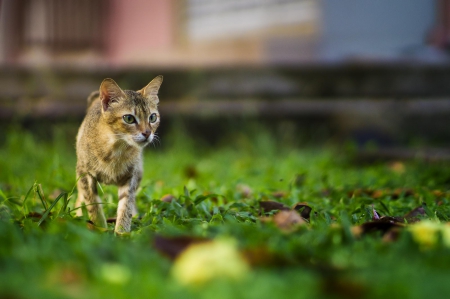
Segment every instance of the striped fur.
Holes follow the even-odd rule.
[[[119,189],[119,199],[115,231],[121,233],[130,231],[132,216],[137,213],[135,202],[136,191],[142,178],[142,152],[144,147],[153,140],[160,119],[157,106],[159,100],[157,94],[162,81],[162,76],[158,76],[145,87],[138,91],[123,90],[111,79],[106,79],[102,82],[99,92],[92,93],[88,98],[88,107],[86,116],[78,131],[76,146],[77,156],[78,198],[76,203],[77,207],[85,203],[90,218],[97,226],[106,227],[106,221],[97,190],[97,183],[118,185]],[[131,115],[136,122],[127,123],[124,117]],[[150,121],[152,113],[156,120]],[[82,213],[80,208],[78,214]]]

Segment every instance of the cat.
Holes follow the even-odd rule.
[[[118,185],[119,199],[115,229],[116,233],[130,232],[132,216],[137,213],[135,201],[136,191],[141,181],[143,168],[142,163],[142,152],[144,147],[155,139],[156,130],[160,122],[160,116],[158,110],[158,92],[163,80],[163,76],[157,76],[145,87],[139,91],[123,90],[112,79],[108,78],[101,83],[99,91],[92,93],[88,98],[88,106],[86,115],[79,129],[76,140],[77,165],[76,167],[78,195],[75,207],[79,207],[85,202],[90,220],[97,226],[107,228],[106,220],[97,190],[97,183]],[[82,209],[77,209],[79,215]]]

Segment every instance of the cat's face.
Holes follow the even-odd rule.
[[[100,91],[100,98],[102,102],[102,111],[103,117],[108,126],[113,133],[111,137],[114,141],[121,140],[132,146],[143,147],[152,142],[155,138],[156,131],[160,122],[160,116],[157,107],[159,100],[157,96],[157,92],[162,81],[162,77],[158,76],[144,88],[138,91],[121,90],[112,79],[106,79],[102,84]]]

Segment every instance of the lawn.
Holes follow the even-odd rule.
[[[5,128],[0,150],[0,298],[315,298],[407,298],[442,297],[449,292],[448,275],[450,268],[450,226],[446,224],[450,216],[450,164],[419,161],[384,161],[368,164],[355,163],[355,147],[350,143],[339,146],[298,145],[282,142],[273,135],[260,130],[254,134],[240,133],[214,147],[192,140],[187,133],[174,130],[162,138],[162,145],[149,146],[145,152],[144,177],[137,196],[139,216],[134,219],[131,234],[120,236],[114,235],[112,219],[108,231],[93,227],[86,218],[77,218],[72,210],[76,192],[74,137],[76,128],[60,124],[47,133],[31,133],[18,127]],[[106,217],[114,218],[117,205],[117,187],[101,186]]]

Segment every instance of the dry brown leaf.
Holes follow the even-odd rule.
[[[305,219],[309,220],[312,209],[308,204],[307,202],[302,202],[295,204],[293,207],[293,209],[300,213],[301,217]]]
[[[173,202],[171,201],[176,200],[176,197],[170,194],[166,194],[162,196],[160,200],[164,202]]]
[[[421,206],[420,206],[405,214],[404,218],[410,223],[420,221],[420,217],[418,216],[425,216],[426,214],[426,213],[425,209]]]
[[[259,202],[261,213],[266,213],[275,210],[282,210],[289,211],[290,209],[290,208],[283,204],[278,202],[272,201],[261,201]]]
[[[273,216],[273,220],[277,227],[278,227],[283,230],[290,230],[298,226],[306,223],[306,222],[296,211],[292,210],[288,211],[281,211],[276,214]]]

